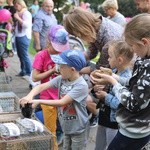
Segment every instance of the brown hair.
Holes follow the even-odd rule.
[[[63,24],[67,31],[71,34],[82,39],[87,39],[88,42],[94,42],[96,39],[96,34],[98,27],[99,29],[100,23],[100,15],[98,15],[78,7],[74,7],[74,8],[69,11],[69,12],[64,18]]]
[[[150,38],[150,14],[140,14],[136,16],[128,23],[127,24],[125,28],[124,34],[126,41],[132,41],[139,44],[141,43],[141,39],[144,38]]]
[[[134,52],[132,51],[132,47],[129,46],[125,41],[121,40],[117,40],[115,41],[111,41],[109,44],[110,49],[112,47],[113,48],[113,52],[116,57],[116,58],[120,56],[124,56],[128,61],[132,60],[133,56],[134,56]]]

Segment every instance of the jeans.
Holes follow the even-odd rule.
[[[114,139],[110,144],[107,150],[141,150],[141,148],[145,146],[149,141],[150,139],[150,135],[143,138],[137,139],[130,138],[123,135],[119,132],[118,132]]]
[[[16,43],[17,53],[20,60],[21,68],[20,76],[21,75],[26,75],[30,76],[32,67],[31,68],[31,63],[28,52],[29,47],[30,43],[30,39],[29,39],[25,36],[21,37],[16,37]]]

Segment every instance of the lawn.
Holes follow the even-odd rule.
[[[29,53],[34,56],[36,53],[36,51],[33,47],[33,40],[32,38],[29,49]]]

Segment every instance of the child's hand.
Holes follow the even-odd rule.
[[[95,85],[93,89],[94,89],[95,92],[104,90],[105,86],[106,85]]]
[[[103,91],[98,91],[95,93],[98,99],[99,98],[100,100],[104,100],[105,96],[106,98],[107,92]]]
[[[107,80],[103,78],[103,80],[100,75],[101,74],[105,74],[112,75],[112,70],[108,68],[105,68],[101,67],[100,70],[96,70],[94,71],[90,74],[91,80],[92,83],[93,81],[93,84],[97,84],[106,85],[110,83],[108,82],[107,81]]]
[[[90,79],[93,84],[100,85],[105,85],[110,83],[106,80],[102,78],[101,77],[102,74],[100,73],[96,72],[93,74],[97,76],[93,76],[93,75],[91,72]]]
[[[107,81],[107,83],[114,85],[118,83],[116,79],[112,76],[104,74],[99,74],[97,75],[101,78],[99,79],[94,79],[93,78],[94,82],[101,84],[102,81],[103,83],[103,80]]]
[[[95,84],[101,84],[101,86],[104,82],[105,80],[105,85],[107,83],[108,84],[112,84],[113,85],[117,83],[117,80],[112,77],[111,75],[103,74],[97,72],[96,74],[97,78],[96,78],[91,75],[90,74],[91,80],[91,82]]]
[[[32,99],[31,99],[26,96],[26,97],[21,98],[19,101],[20,104],[23,108],[25,105],[25,104],[33,102],[32,101]]]

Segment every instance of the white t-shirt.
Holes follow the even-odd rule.
[[[24,11],[21,17],[23,20],[23,25],[19,25],[19,22],[16,23],[15,34],[16,37],[22,37],[26,35],[28,39],[31,39],[32,35],[32,17],[31,13],[27,10],[25,11]]]

